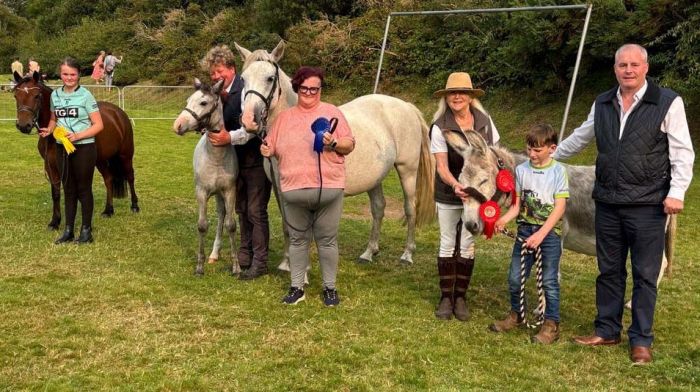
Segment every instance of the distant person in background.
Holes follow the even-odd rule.
[[[104,74],[106,85],[109,91],[111,91],[112,83],[113,85],[114,70],[117,64],[121,63],[123,59],[123,56],[117,57],[113,55],[111,51],[107,51],[104,60],[104,68],[105,76]]]
[[[40,66],[38,62],[32,58],[29,58],[28,67],[28,73],[30,77],[34,72],[40,73]]]
[[[24,69],[23,64],[19,61],[19,57],[14,57],[14,61],[11,65],[11,71],[13,75],[15,72],[21,76],[24,76]]]
[[[98,84],[102,83],[104,76],[105,72],[104,67],[105,51],[100,51],[99,55],[93,63],[93,69],[91,77],[97,85]]]

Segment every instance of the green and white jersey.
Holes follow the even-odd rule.
[[[543,225],[554,209],[554,201],[558,198],[569,198],[569,188],[567,172],[564,166],[553,158],[545,167],[532,166],[529,160],[516,167],[516,191],[520,199],[520,210],[516,222],[520,224]],[[556,234],[561,235],[561,220],[553,227]]]
[[[91,93],[84,87],[78,86],[76,90],[71,93],[66,93],[62,87],[54,91],[51,95],[51,110],[55,115],[57,122],[57,126],[65,127],[67,131],[77,133],[83,132],[92,125],[88,114],[98,111],[97,102]],[[74,142],[74,144],[85,144],[94,143],[94,136]]]

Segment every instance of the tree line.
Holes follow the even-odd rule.
[[[359,93],[371,90],[378,61],[386,18],[391,11],[407,11],[445,9],[445,2],[438,0],[322,0],[311,2],[300,0],[169,1],[162,0],[5,0],[0,3],[0,59],[8,70],[14,56],[37,58],[46,72],[55,73],[55,66],[66,55],[75,57],[88,68],[100,50],[110,50],[125,57],[116,81],[122,85],[147,81],[163,84],[184,84],[203,74],[197,62],[213,44],[238,42],[248,48],[273,48],[281,38],[289,43],[282,66],[290,71],[302,64],[322,65],[328,73],[328,82]],[[382,79],[393,84],[410,83],[413,89],[430,90],[444,82],[446,75],[455,70],[468,70],[481,88],[532,88],[545,94],[566,92],[571,77],[584,21],[585,11],[550,11],[438,16],[396,17],[392,21]],[[648,47],[652,75],[663,85],[673,88],[692,101],[697,99],[700,85],[700,4],[692,0],[592,0],[593,12],[580,71],[581,77],[600,74],[607,85],[612,82],[612,56],[618,46],[626,42],[635,42]],[[519,7],[537,5],[557,5],[556,1],[488,0],[457,0],[449,2],[449,9]]]

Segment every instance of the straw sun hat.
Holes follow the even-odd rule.
[[[446,83],[445,89],[439,90],[434,93],[434,97],[440,97],[452,92],[465,92],[474,97],[482,97],[485,93],[483,90],[474,88],[469,74],[465,72],[455,72],[450,74]]]

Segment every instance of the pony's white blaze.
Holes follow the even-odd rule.
[[[429,219],[434,211],[432,190],[434,170],[428,146],[427,126],[419,110],[413,105],[393,97],[378,95],[367,95],[339,107],[345,116],[356,139],[355,150],[346,157],[346,195],[354,195],[365,192],[369,193],[373,224],[369,242],[365,251],[360,257],[360,261],[370,261],[379,250],[379,231],[384,213],[385,202],[381,186],[382,181],[393,166],[397,170],[405,196],[404,205],[408,231],[406,245],[400,262],[412,263],[412,255],[415,248],[415,233],[416,217],[421,222]],[[296,104],[297,96],[292,89],[290,78],[274,64],[281,58],[280,43],[271,55],[259,50],[251,52],[235,44],[244,61],[242,77],[245,82],[244,116],[253,116],[259,125],[271,125],[281,111]],[[288,258],[287,246],[285,246],[285,257],[280,267],[285,269]],[[262,99],[270,96],[269,107]]]

